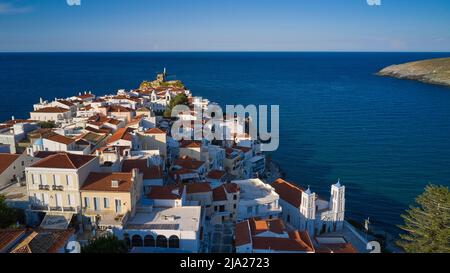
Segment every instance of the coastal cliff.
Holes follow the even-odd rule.
[[[441,58],[437,59],[434,59],[418,61],[397,65],[392,65],[387,67],[383,69],[379,72],[377,74],[381,76],[388,76],[403,79],[418,80],[427,83],[448,86],[446,87],[450,87],[450,58]]]

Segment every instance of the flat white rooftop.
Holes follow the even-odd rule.
[[[271,203],[279,199],[279,195],[275,191],[273,187],[259,179],[248,179],[244,180],[237,180],[231,181],[236,184],[240,186],[240,203]]]
[[[139,212],[129,221],[125,227],[125,229],[137,229],[160,230],[168,230],[191,231],[197,231],[200,229],[201,213],[201,206],[184,206],[186,207],[162,208],[155,208],[150,212]]]

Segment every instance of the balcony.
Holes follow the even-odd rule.
[[[53,191],[64,191],[64,187],[61,185],[53,185],[52,188]]]
[[[71,213],[77,213],[79,209],[79,207],[66,207],[52,206],[40,204],[31,204],[30,206],[30,210],[34,211],[45,212],[52,212]]]
[[[42,185],[42,184],[38,186],[39,190],[44,190],[49,191],[50,190],[50,186],[48,185]]]

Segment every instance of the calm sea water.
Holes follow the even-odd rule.
[[[0,119],[8,119],[13,115],[17,118],[28,118],[28,113],[41,96],[47,99],[70,96],[81,91],[90,90],[97,94],[111,93],[121,88],[136,88],[143,79],[153,79],[155,73],[166,67],[172,76],[184,81],[194,93],[223,104],[280,104],[281,132],[281,144],[279,150],[273,154],[273,158],[280,163],[288,179],[304,186],[310,185],[313,190],[328,199],[330,185],[339,178],[347,187],[347,216],[360,221],[367,217],[371,217],[372,222],[392,234],[398,234],[396,225],[401,223],[400,215],[429,182],[450,186],[450,88],[429,85],[417,82],[378,77],[373,74],[387,65],[428,58],[449,56],[450,54],[428,53],[52,53],[30,54],[0,54]]]

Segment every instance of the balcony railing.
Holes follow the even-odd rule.
[[[34,211],[49,212],[69,212],[74,213],[78,212],[79,208],[80,207],[67,207],[53,206],[37,204],[31,204],[30,206],[30,210]]]
[[[57,191],[64,191],[64,187],[61,185],[53,185],[52,188],[52,190]]]
[[[39,185],[39,190],[48,190],[46,191],[50,190],[50,186],[48,185]]]

